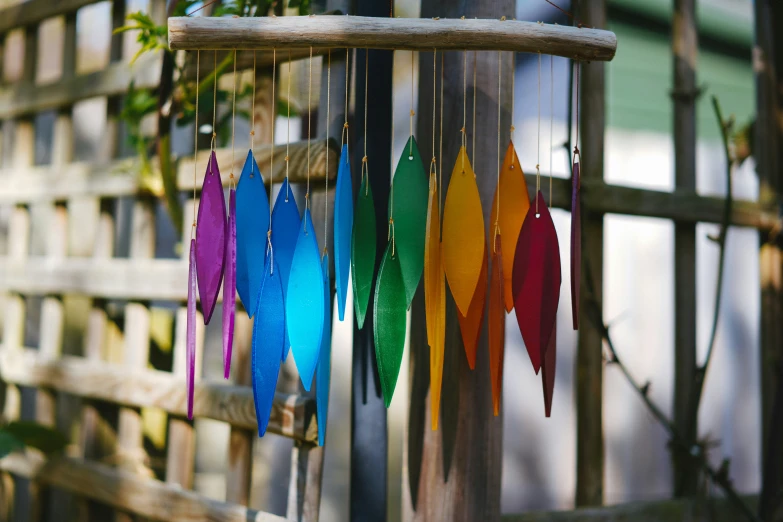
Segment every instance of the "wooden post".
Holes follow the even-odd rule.
[[[780,236],[770,243],[768,234],[760,233],[761,320],[760,325],[760,352],[762,419],[762,454],[763,478],[759,509],[761,520],[775,520],[780,518],[779,492],[783,484],[783,451],[779,442],[783,432],[783,333],[781,326],[783,319],[783,259]],[[783,141],[783,76],[783,37],[778,29],[783,23],[783,6],[776,2],[756,1],[755,7],[756,45],[754,49],[754,68],[756,72],[757,112],[754,155],[760,182],[759,199],[761,204],[779,205],[783,187],[783,156],[780,151]]]
[[[431,430],[428,388],[429,376],[429,351],[427,345],[422,287],[413,301],[411,320],[411,398],[406,449],[408,473],[406,479],[411,501],[404,504],[404,519],[416,521],[496,521],[500,519],[500,484],[502,464],[502,416],[493,417],[486,328],[485,323],[477,351],[478,359],[475,371],[468,367],[461,338],[455,305],[452,298],[447,299],[447,323],[440,427],[436,432]],[[489,234],[491,202],[496,188],[498,69],[497,53],[489,53],[478,60],[477,86],[468,81],[468,112],[471,113],[473,90],[477,88],[476,107],[476,151],[473,158],[484,212],[485,233]],[[445,53],[444,77],[443,154],[441,168],[444,194],[460,144],[459,132],[463,119],[463,54],[458,52]],[[452,1],[446,0],[424,0],[421,17],[434,16],[499,19],[502,15],[514,12],[514,2],[509,0]],[[432,122],[432,53],[422,53],[420,57],[419,112],[416,137],[426,164],[431,156]],[[502,142],[507,142],[511,126],[510,103],[503,103],[500,125]],[[512,84],[511,52],[502,54],[503,63],[501,84],[508,90]],[[467,75],[472,75],[472,57],[469,53]]]
[[[352,366],[351,419],[350,521],[355,522],[385,520],[387,512],[387,414],[376,369],[375,350],[373,336],[372,307],[369,306],[363,329],[359,330],[354,318]],[[367,155],[372,174],[369,178],[376,212],[376,274],[386,243],[391,154],[389,148],[391,137],[392,52],[373,50],[369,55],[368,93],[372,93],[373,102],[368,105],[368,124],[372,124],[372,132],[367,133]],[[352,166],[360,166],[363,153],[364,119],[356,117],[351,136]],[[358,0],[356,15],[382,17],[388,16],[387,6],[376,0]],[[356,53],[356,78],[364,82],[366,50],[359,49]],[[356,88],[355,106],[363,110],[365,103],[364,88]],[[360,176],[354,175],[354,193],[358,192]]]
[[[697,419],[692,418],[693,382],[697,370],[696,350],[696,224],[675,223],[675,277],[675,366],[673,408],[675,425],[689,445],[695,444],[698,427]],[[695,0],[675,0],[674,14],[672,26],[672,46],[674,70],[674,82],[672,95],[674,111],[675,188],[696,192],[696,100],[698,93],[696,82],[696,64],[698,51]],[[673,450],[674,496],[691,496],[697,493],[698,474],[688,455]]]
[[[577,452],[576,506],[602,505],[604,496],[604,447],[602,423],[603,364],[602,335],[591,322],[583,319],[580,323],[576,361],[576,380]],[[605,67],[603,63],[594,62],[575,65],[581,67],[578,97],[581,97],[579,120],[581,174],[584,181],[603,179],[606,115]],[[603,214],[583,204],[582,260],[581,311],[588,310],[588,303],[592,298],[602,303],[603,268]],[[598,28],[606,26],[606,0],[584,0],[579,3],[578,19],[585,25]],[[592,281],[592,289],[588,288],[588,280]]]

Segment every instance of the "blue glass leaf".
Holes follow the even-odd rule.
[[[348,147],[347,142],[342,148],[339,164],[334,206],[334,244],[335,266],[335,280],[338,314],[340,321],[344,320],[346,300],[348,289],[348,282],[351,259],[351,245],[354,209],[353,202],[352,183]]]
[[[306,209],[303,217],[304,223],[300,228],[290,272],[286,298],[286,320],[288,335],[296,364],[305,390],[310,390],[319,354],[324,323],[324,302],[323,275],[317,241],[309,209]]]
[[[257,164],[251,151],[249,151],[236,189],[236,226],[237,242],[236,265],[236,285],[238,294],[249,317],[252,317],[257,307],[257,299],[260,294],[267,241],[266,234],[269,228],[269,207],[266,190]]]
[[[275,264],[271,272],[268,258],[263,269],[263,281],[255,316],[252,339],[251,365],[253,390],[259,437],[264,435],[269,421],[281,362],[279,355],[285,339],[285,308],[280,270]]]
[[[331,365],[331,305],[332,301],[331,297],[328,254],[325,254],[322,260],[324,295],[324,325],[322,335],[321,345],[317,369],[316,388],[317,421],[318,431],[318,442],[321,447],[325,444],[325,434],[327,423]]]
[[[301,224],[301,220],[293,192],[289,188],[288,180],[284,180],[282,184],[274,205],[272,215],[272,239],[275,261],[281,272],[284,295],[287,291],[291,265]],[[282,360],[286,360],[291,344],[286,331],[286,339],[282,353]]]

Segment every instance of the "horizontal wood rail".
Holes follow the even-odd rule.
[[[20,28],[35,25],[49,18],[67,14],[76,11],[82,7],[97,3],[102,0],[31,0],[26,2],[20,2],[0,10],[0,34],[16,28]]]
[[[54,457],[48,460],[33,452],[22,454],[11,454],[0,461],[0,469],[25,478],[72,493],[151,520],[171,522],[285,522],[284,518],[250,509],[243,506],[212,500],[174,484],[169,484],[101,464],[68,457]]]
[[[143,56],[132,66],[126,63],[117,63],[109,65],[104,69],[96,72],[74,76],[68,79],[41,85],[30,84],[22,82],[0,88],[0,119],[6,119],[71,105],[76,102],[95,97],[119,95],[127,92],[130,82],[135,82],[135,87],[139,89],[157,87],[161,64],[161,54],[149,54]]]
[[[72,163],[57,167],[48,166],[0,169],[0,203],[24,204],[42,201],[63,200],[80,196],[115,197],[139,195],[163,196],[163,186],[160,173],[156,171],[150,176],[141,176],[138,159],[126,159],[103,165],[88,163]],[[285,175],[286,145],[271,146],[267,144],[254,147],[254,154],[264,178],[268,180],[270,154],[274,153],[274,178],[276,182],[281,182]],[[307,142],[290,143],[289,179],[293,183],[306,182]],[[311,180],[323,180],[326,174],[326,144],[323,140],[311,141]],[[178,187],[182,190],[192,191],[194,185],[192,155],[179,160],[177,167]],[[224,187],[229,185],[231,150],[220,148],[217,152]],[[329,171],[330,179],[336,176],[339,151],[336,141],[330,141]],[[200,189],[210,151],[199,153],[196,187]],[[234,174],[239,177],[248,150],[237,150],[235,154]],[[315,184],[313,189],[320,189],[321,184]],[[159,163],[154,159],[153,166]]]
[[[580,60],[610,61],[615,55],[617,44],[616,35],[610,31],[512,20],[465,19],[380,18],[345,16],[318,16],[239,18],[169,17],[169,45],[172,50],[325,48],[362,48],[430,51],[434,48],[441,50],[493,50],[552,54]]]
[[[46,359],[35,350],[4,347],[0,352],[0,380],[16,385],[51,389],[85,398],[110,402],[126,406],[159,408],[170,414],[184,417],[187,413],[186,389],[184,379],[167,372],[154,370],[130,371],[122,366],[67,355],[57,359]],[[257,427],[251,387],[230,385],[220,382],[199,381],[195,384],[194,417],[212,419],[225,422],[237,427],[255,431]],[[317,427],[314,400],[304,396],[276,393],[267,432],[289,437],[300,441],[317,444]]]

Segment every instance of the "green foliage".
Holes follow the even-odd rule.
[[[291,8],[299,7],[299,15],[305,15],[310,14],[311,8],[311,0],[289,0],[288,7]]]
[[[136,89],[134,82],[131,82],[127,94],[123,108],[120,114],[120,118],[127,124],[129,131],[129,142],[134,148],[138,148],[142,143],[146,148],[146,144],[150,141],[150,137],[145,137],[141,132],[141,125],[144,118],[156,111],[158,100],[151,89]]]
[[[0,429],[0,458],[4,457],[12,452],[21,451],[27,446],[41,451],[48,454],[55,453],[63,450],[67,444],[67,440],[63,434],[56,430],[33,422],[25,421],[18,421],[9,423]]]
[[[140,11],[128,15],[127,20],[132,23],[118,28],[113,31],[113,34],[118,34],[130,31],[138,31],[137,37],[137,41],[141,46],[132,59],[130,63],[133,64],[139,57],[145,53],[162,49],[168,52],[167,29],[167,25],[157,25],[148,14]]]

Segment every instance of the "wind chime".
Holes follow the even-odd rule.
[[[559,242],[549,209],[552,204],[552,151],[550,147],[548,199],[541,190],[540,154],[542,52],[583,60],[611,60],[617,47],[614,35],[607,31],[504,20],[413,20],[326,16],[235,19],[175,18],[169,19],[170,48],[194,50],[198,80],[201,49],[229,48],[234,54],[233,122],[236,102],[236,47],[253,48],[253,90],[255,95],[255,49],[272,50],[272,98],[276,81],[278,48],[288,49],[289,99],[291,78],[290,48],[309,48],[306,189],[301,217],[289,180],[290,106],[284,177],[273,206],[274,154],[270,154],[268,195],[253,150],[254,109],[251,119],[250,149],[237,183],[233,175],[234,139],[232,130],[232,171],[229,178],[228,213],[216,155],[216,85],[213,90],[213,126],[210,155],[191,234],[188,304],[188,416],[192,418],[195,369],[196,288],[208,324],[223,283],[223,353],[225,378],[230,372],[236,293],[249,317],[254,318],[251,360],[253,388],[259,436],[266,432],[280,366],[291,349],[305,391],[315,382],[319,444],[325,441],[331,358],[331,323],[330,258],[326,243],[319,249],[310,202],[310,144],[313,47],[326,48],[327,80],[326,121],[331,109],[331,48],[345,48],[347,69],[353,42],[361,41],[366,48],[411,50],[411,101],[414,87],[413,51],[433,51],[432,154],[427,174],[413,130],[414,109],[410,107],[410,134],[395,168],[389,194],[387,243],[376,275],[375,203],[371,189],[367,141],[369,53],[365,54],[364,148],[358,193],[353,193],[349,151],[348,84],[345,93],[345,120],[341,135],[333,214],[334,268],[338,319],[344,320],[351,274],[354,312],[359,328],[364,328],[370,305],[378,371],[385,404],[389,407],[397,383],[406,335],[406,314],[423,277],[430,362],[432,429],[438,428],[445,341],[447,286],[455,301],[466,358],[471,370],[481,363],[476,350],[486,314],[494,416],[500,414],[506,314],[514,310],[535,374],[541,373],[546,417],[551,413],[556,361],[556,320],[561,282]],[[532,201],[514,144],[514,126],[501,162],[502,51],[537,53],[538,57],[538,123],[535,189]],[[474,166],[476,159],[476,81],[479,50],[497,50],[498,110],[496,190],[489,215],[488,236]],[[462,114],[461,143],[443,201],[443,80],[445,51],[462,51]],[[578,131],[572,166],[570,262],[573,329],[577,330],[581,256]],[[468,51],[473,51],[472,144],[468,151]],[[550,146],[553,138],[553,109],[554,57],[550,55]],[[436,155],[437,106],[440,110],[440,145]],[[326,242],[330,211],[325,204],[323,222]],[[437,91],[438,55],[440,59],[440,99]],[[513,68],[510,106],[513,115]],[[329,190],[329,171],[324,184]]]

